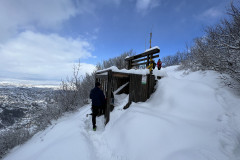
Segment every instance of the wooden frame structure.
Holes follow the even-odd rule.
[[[111,109],[110,103],[111,97],[111,93],[113,90],[118,88],[128,82],[128,84],[125,89],[126,89],[129,94],[129,100],[124,109],[128,108],[130,106],[131,102],[143,102],[147,100],[154,91],[154,87],[156,82],[155,80],[155,76],[150,74],[145,75],[129,73],[115,72],[111,70],[104,70],[106,71],[97,72],[96,75],[96,81],[100,82],[102,86],[102,89],[106,96],[107,100],[107,108],[106,106],[104,117],[105,115],[105,124],[109,123],[110,117],[110,107]],[[142,83],[142,78],[146,78],[146,83]],[[116,85],[115,87],[113,86]]]
[[[129,75],[127,73],[115,72],[114,72],[110,69],[108,70],[107,70],[99,72],[96,73],[95,81],[97,82],[97,81],[101,83],[103,92],[105,93],[107,100],[107,108],[106,108],[104,116],[105,116],[105,124],[107,124],[109,122],[110,118],[110,107],[111,92],[112,92],[114,88],[116,88],[120,86],[126,82],[129,81]],[[118,85],[114,87],[114,84]],[[123,80],[118,80],[119,78]]]
[[[155,76],[151,74],[143,75],[142,74],[128,73],[112,71],[112,69],[110,69],[106,70],[100,71],[96,73],[95,81],[97,82],[97,81],[101,83],[102,87],[107,99],[107,107],[105,110],[105,125],[109,122],[110,118],[110,105],[111,93],[113,90],[118,88],[128,82],[129,82],[127,86],[127,90],[129,94],[129,100],[124,109],[128,108],[130,106],[131,102],[143,102],[147,100],[154,91],[154,87],[156,83]],[[125,59],[128,63],[128,69],[130,69],[135,66],[144,65],[148,66],[150,62],[150,59],[154,59],[160,56],[155,54],[160,52],[160,50],[157,46],[153,48],[148,50],[141,54],[129,57]],[[141,61],[146,61],[147,59],[147,62],[143,62]],[[143,82],[144,79],[144,84]]]
[[[158,55],[153,55],[159,53],[160,51],[161,50],[157,47],[155,47],[153,48],[148,50],[143,53],[133,56],[125,58],[125,62],[126,60],[128,64],[128,69],[132,69],[134,66],[138,66],[143,65],[149,66],[150,62],[150,59],[158,58],[160,56]]]

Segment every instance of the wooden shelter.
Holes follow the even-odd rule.
[[[154,91],[154,87],[156,82],[155,77],[155,76],[149,73],[143,75],[138,73],[133,70],[128,72],[124,72],[120,70],[111,68],[105,70],[99,71],[96,74],[96,81],[100,82],[107,99],[107,107],[105,111],[105,124],[109,123],[110,117],[110,108],[111,92],[115,91],[117,89],[122,86],[125,86],[115,94],[119,94],[124,93],[129,94],[129,100],[128,104],[124,107],[124,109],[128,108],[130,106],[131,102],[143,102],[147,100]],[[153,55],[160,52],[160,48],[154,48],[151,50],[149,50],[141,54],[126,58],[125,60],[127,61],[129,65],[128,68],[130,69],[134,66],[146,64],[147,65],[149,65],[149,62],[150,58],[156,58],[160,56],[158,55]],[[140,61],[145,61],[143,60],[147,60],[147,62],[142,62]],[[140,62],[142,63],[137,63]]]

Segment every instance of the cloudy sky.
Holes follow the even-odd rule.
[[[58,81],[72,74],[73,64],[80,60],[81,66],[81,74],[92,72],[96,63],[119,55],[124,52],[132,49],[137,53],[142,53],[145,49],[145,41],[148,49],[149,34],[152,29],[153,33],[152,46],[159,46],[161,50],[160,57],[174,54],[179,50],[181,51],[185,49],[186,44],[190,44],[195,37],[204,36],[203,27],[215,24],[226,15],[226,8],[229,6],[230,0],[43,0],[39,1],[35,0],[0,0],[0,78],[36,80],[51,80]]]

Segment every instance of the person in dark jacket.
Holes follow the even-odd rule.
[[[96,124],[96,117],[98,114],[100,107],[101,109],[105,102],[105,97],[102,90],[101,89],[101,84],[98,82],[95,83],[95,88],[92,89],[90,93],[90,99],[92,99],[92,118],[93,130],[95,131],[97,127]]]

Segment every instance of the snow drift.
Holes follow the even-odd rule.
[[[77,160],[81,159],[88,160],[110,160],[114,159],[119,160],[194,160],[240,160],[240,99],[227,88],[221,84],[218,73],[212,71],[196,72],[184,74],[184,71],[175,71],[176,66],[163,69],[166,73],[166,76],[157,82],[155,93],[146,102],[136,103],[132,103],[129,109],[123,110],[124,105],[128,102],[128,95],[123,94],[115,96],[115,109],[110,115],[110,121],[106,127],[104,125],[104,117],[102,116],[97,118],[97,124],[98,128],[96,132],[92,131],[91,118],[85,115],[90,112],[90,105],[85,106],[76,113],[67,115],[57,121],[46,130],[36,135],[30,140],[22,146],[15,147],[3,160],[67,160],[65,159]]]

